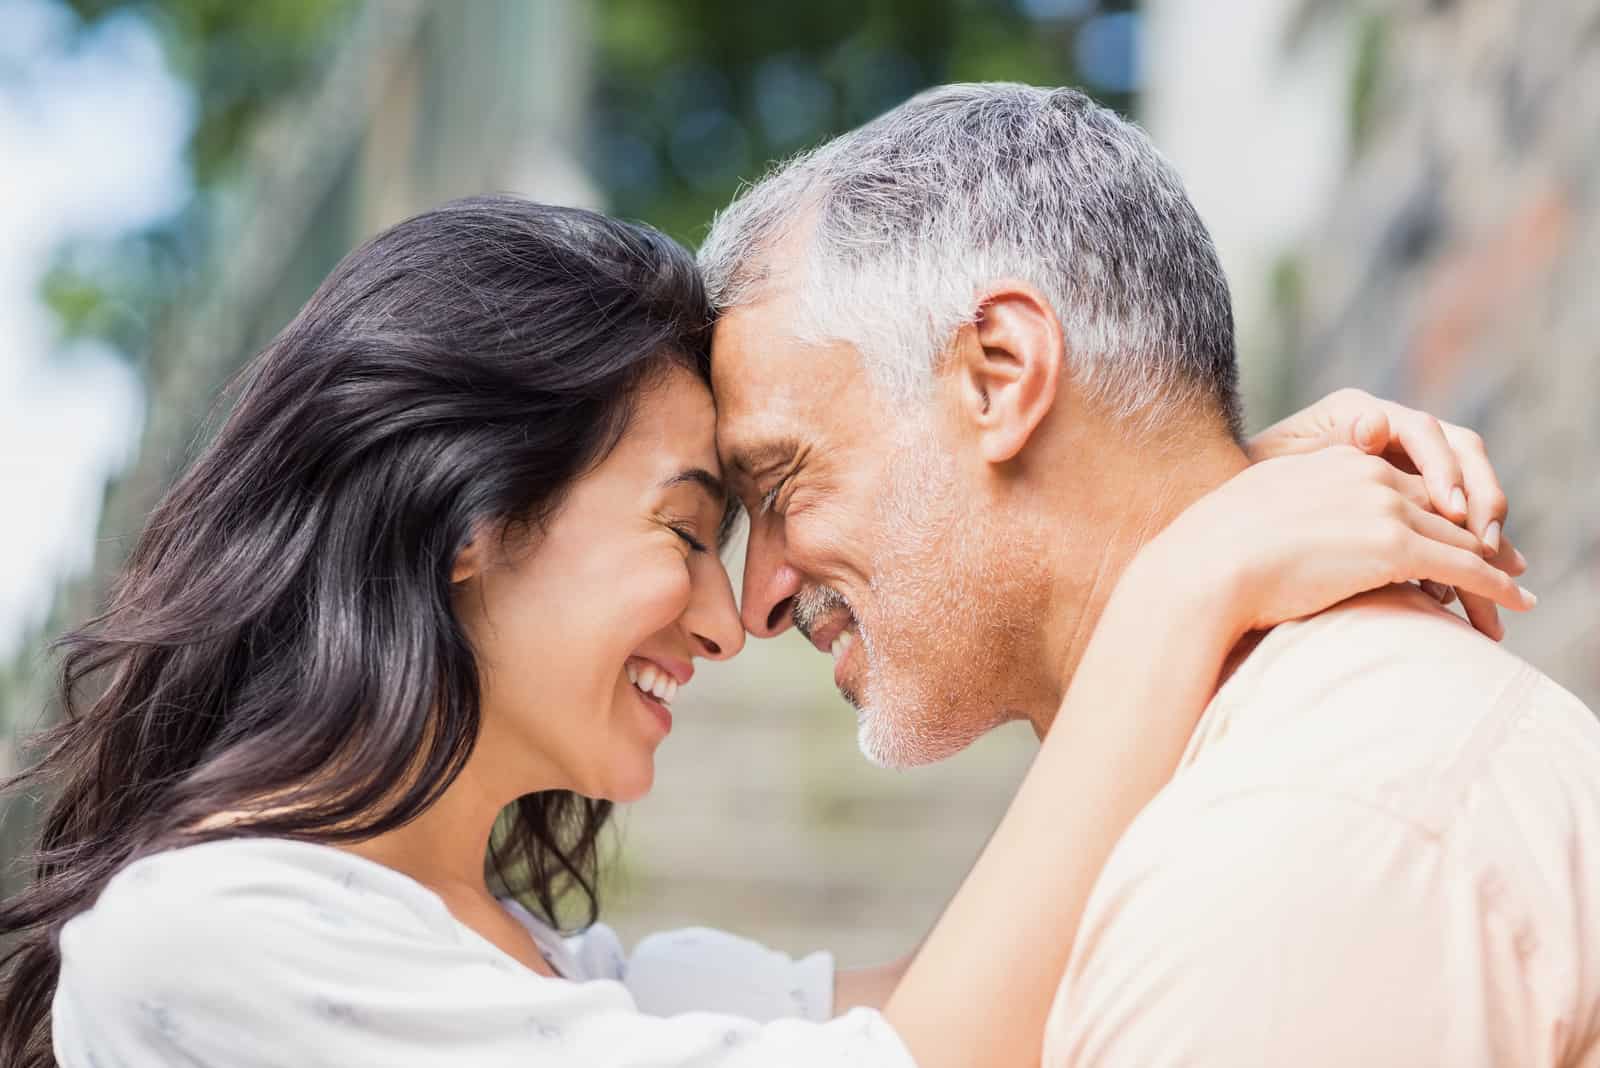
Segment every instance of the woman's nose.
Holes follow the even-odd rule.
[[[695,655],[714,660],[726,660],[742,650],[746,634],[733,596],[732,585],[725,570],[718,561],[713,574],[711,569],[696,581],[692,602],[684,620],[693,642]]]

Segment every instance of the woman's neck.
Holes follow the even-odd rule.
[[[464,895],[489,896],[489,891],[485,878],[485,857],[496,818],[509,800],[485,788],[470,761],[442,796],[421,815],[398,828],[341,848],[404,873],[448,900]]]

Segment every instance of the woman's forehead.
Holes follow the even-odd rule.
[[[715,411],[710,390],[697,376],[685,369],[673,368],[643,391],[639,398],[628,429],[618,447],[635,453],[637,459],[664,470],[701,469],[720,479],[721,471],[716,451],[715,428]]]

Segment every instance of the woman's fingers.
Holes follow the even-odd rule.
[[[1389,484],[1418,509],[1413,515],[1413,528],[1434,540],[1484,556],[1491,568],[1513,578],[1526,571],[1526,560],[1501,533],[1500,522],[1504,515],[1505,500],[1476,435],[1457,427],[1445,427],[1446,434],[1460,435],[1460,454],[1472,492],[1468,503],[1467,528],[1460,527],[1438,513],[1431,489],[1422,485],[1420,478],[1395,471],[1388,478]],[[1443,582],[1429,581],[1422,586],[1444,606],[1458,597],[1468,620],[1477,630],[1496,641],[1503,640],[1506,631],[1498,612],[1499,598],[1464,588],[1449,592]],[[1492,547],[1480,533],[1492,535],[1498,540]]]
[[[1508,506],[1507,499],[1488,457],[1484,443],[1480,436],[1469,429],[1446,424],[1444,430],[1459,462],[1468,503],[1467,525],[1483,540],[1491,554],[1499,552]]]
[[[1469,622],[1481,633],[1497,642],[1503,640],[1505,633],[1504,625],[1499,616],[1499,607],[1492,601],[1476,594],[1460,593],[1460,602]]]
[[[1469,619],[1477,629],[1497,640],[1504,638],[1504,627],[1499,618],[1498,610],[1493,603],[1475,595],[1463,595],[1460,600]],[[1490,556],[1488,562],[1512,578],[1520,577],[1527,569],[1527,561],[1509,540],[1502,537],[1498,551]]]
[[[1382,482],[1401,495],[1417,509],[1429,513],[1437,513],[1438,509],[1429,488],[1421,476],[1402,471],[1386,461],[1382,461],[1382,466],[1374,472]],[[1449,519],[1445,517],[1444,522],[1450,523]]]
[[[1448,520],[1443,515],[1435,515],[1425,504],[1420,507],[1412,500],[1410,513],[1412,529],[1422,536],[1478,554],[1478,558],[1483,558],[1483,544],[1473,532]]]
[[[1384,412],[1377,408],[1358,416],[1351,430],[1352,440],[1356,447],[1370,454],[1382,456],[1391,443],[1393,436],[1388,419]]]
[[[1479,553],[1425,536],[1417,538],[1412,563],[1418,575],[1455,587],[1465,603],[1468,597],[1475,595],[1512,611],[1527,611],[1536,604],[1536,598],[1517,584],[1513,578],[1486,561]]]
[[[1447,438],[1443,425],[1432,415],[1394,405],[1388,415],[1391,433],[1424,481],[1435,511],[1456,522],[1467,521],[1469,513],[1468,496],[1464,487],[1462,470],[1455,451]]]
[[[1491,559],[1491,563],[1513,577],[1519,577],[1525,573],[1528,567],[1528,562],[1524,556],[1509,539],[1502,536],[1498,550]]]
[[[1418,508],[1413,514],[1413,529],[1427,537],[1461,550],[1483,557],[1485,552],[1481,541],[1469,531],[1457,526],[1439,516]],[[1497,641],[1502,640],[1505,632],[1495,600],[1483,594],[1464,589],[1458,592],[1462,607],[1470,623],[1483,634]],[[1514,577],[1511,571],[1497,560],[1488,560],[1488,566],[1509,578]],[[1505,554],[1508,563],[1512,563],[1511,556],[1520,557],[1513,548]],[[1448,604],[1450,600],[1439,598],[1441,604]]]
[[[1413,499],[1410,515],[1412,529],[1428,538],[1475,554],[1481,559],[1484,555],[1482,541],[1470,531],[1431,511],[1426,504],[1419,506]]]
[[[1498,549],[1508,505],[1481,438],[1469,429],[1442,422],[1429,414],[1349,388],[1334,393],[1257,435],[1247,446],[1252,460],[1348,444],[1363,452],[1386,459],[1401,471],[1418,473],[1422,476],[1433,511],[1468,527],[1494,551]]]
[[[1429,579],[1423,579],[1418,582],[1421,589],[1436,600],[1443,606],[1448,606],[1457,600],[1457,593],[1452,587],[1446,586]]]

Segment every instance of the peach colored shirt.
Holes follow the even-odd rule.
[[[1046,1068],[1285,1068],[1565,1066],[1600,1068],[1600,723],[1575,697],[1411,588],[1394,586],[1269,633],[1216,695],[1199,724],[1178,774],[1127,831],[1095,887],[1046,1030]]]

